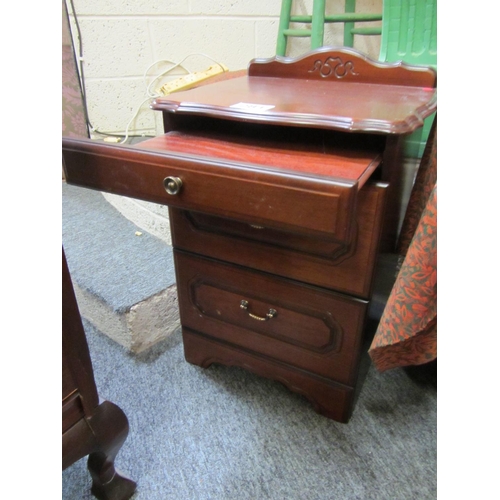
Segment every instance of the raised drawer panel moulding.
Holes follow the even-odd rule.
[[[328,352],[338,352],[341,345],[343,332],[341,328],[329,312],[320,312],[311,308],[297,306],[280,300],[278,305],[276,300],[272,301],[272,308],[258,297],[240,289],[234,288],[199,278],[191,281],[189,285],[192,302],[199,314],[215,320],[223,321],[231,325],[246,327],[252,331],[307,350],[323,353]],[[298,335],[295,328],[299,321],[306,323]],[[279,320],[272,322],[264,323],[267,319],[277,318],[279,314]],[[248,317],[242,311],[251,308],[255,313],[248,312]],[[260,310],[264,311],[261,316],[254,314]],[[240,299],[245,296],[250,300]],[[275,307],[279,307],[279,313]],[[252,322],[250,318],[257,320]]]
[[[171,208],[170,217],[172,224],[172,239],[174,247],[183,249],[305,282],[348,293],[363,298],[369,296],[379,240],[387,185],[382,182],[366,187],[359,193],[357,207],[357,217],[353,225],[353,237],[347,245],[331,239],[315,238],[285,231],[280,231],[248,223],[213,217],[202,214],[187,212]]]

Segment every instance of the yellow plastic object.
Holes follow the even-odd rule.
[[[200,82],[222,73],[229,71],[229,70],[224,64],[217,64],[209,67],[207,70],[199,72],[195,72],[185,75],[167,83],[157,90],[158,93],[165,95],[182,90],[186,90],[195,86]]]

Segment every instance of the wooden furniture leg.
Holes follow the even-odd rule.
[[[65,469],[78,460],[89,455],[88,466],[93,482],[91,492],[100,500],[128,500],[136,490],[136,483],[116,471],[114,465],[115,457],[128,436],[129,426],[125,413],[114,403],[107,401],[99,402],[89,351],[65,255],[63,249],[62,258],[62,337],[63,343],[62,376],[62,469]]]
[[[91,492],[100,500],[125,500],[130,498],[136,489],[136,483],[125,476],[115,469],[114,462],[116,456],[127,437],[129,428],[127,419],[123,411],[117,405],[105,400],[96,410],[94,415],[88,419],[83,419],[64,434],[63,441],[63,470],[76,461],[88,455],[88,468],[93,481]]]
[[[114,461],[117,454],[127,437],[129,428],[127,418],[121,409],[112,403],[106,402],[101,405],[102,411],[96,413],[89,421],[97,440],[96,451],[91,452],[88,459],[88,468],[93,481],[91,492],[98,498],[102,500],[115,500],[128,499],[136,489],[136,483],[124,476],[115,469]]]

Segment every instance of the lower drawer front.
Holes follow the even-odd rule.
[[[175,250],[180,313],[183,326],[240,347],[275,359],[346,384],[354,384],[360,348],[362,331],[367,302],[318,288],[305,285],[289,280]]]

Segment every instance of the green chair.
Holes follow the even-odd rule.
[[[383,0],[381,44],[379,60],[390,62],[401,60],[409,64],[437,67],[437,0]]]
[[[430,66],[437,70],[437,0],[383,0],[381,44],[379,60],[386,62],[402,61],[408,64]],[[413,133],[405,140],[405,156],[412,158],[421,158],[428,138],[435,114],[424,120],[424,126]]]
[[[344,13],[336,15],[325,15],[325,0],[313,0],[313,11],[312,15],[291,15],[292,0],[282,0],[280,19],[278,30],[278,37],[277,41],[276,54],[280,56],[285,56],[289,37],[311,37],[311,50],[318,48],[323,46],[324,36],[324,27],[325,23],[344,23],[344,46],[353,47],[354,35],[381,35],[381,28],[377,27],[355,27],[354,23],[359,22],[382,21],[382,14],[364,13],[355,13],[355,0],[345,0],[344,9]],[[310,25],[310,28],[294,29],[289,28],[291,23],[299,23]]]
[[[324,45],[324,24],[329,23],[344,23],[344,46],[353,47],[354,35],[381,35],[380,61],[387,62],[403,61],[408,64],[430,66],[437,70],[437,0],[383,0],[382,14],[355,13],[355,0],[345,0],[343,14],[329,16],[325,15],[325,0],[313,0],[313,15],[292,15],[292,0],[282,0],[281,10],[276,51],[276,55],[285,56],[289,37],[311,37],[311,51]],[[405,142],[405,156],[418,159],[422,157],[434,116],[434,114],[425,120],[423,126],[408,137]],[[382,27],[355,27],[355,23],[382,20]],[[310,26],[310,28],[290,29],[290,23],[302,23]]]

